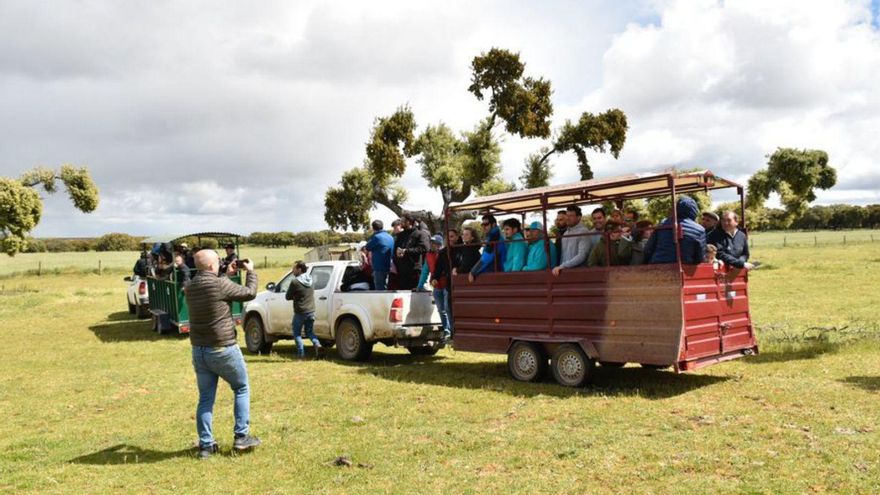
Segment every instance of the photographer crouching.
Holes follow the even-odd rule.
[[[190,318],[190,339],[192,347],[192,359],[199,391],[199,399],[196,415],[196,425],[199,438],[199,458],[206,459],[219,450],[212,431],[212,416],[219,377],[229,384],[234,393],[234,450],[248,450],[261,444],[260,439],[249,435],[249,417],[250,401],[247,369],[240,349],[237,343],[235,323],[230,312],[229,301],[250,301],[256,296],[257,278],[251,262],[247,260],[234,261],[227,266],[227,274],[233,274],[242,267],[247,271],[246,286],[238,285],[219,273],[221,263],[218,254],[212,250],[202,250],[195,254],[195,261],[198,272],[192,279],[185,292]]]

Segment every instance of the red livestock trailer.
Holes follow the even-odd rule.
[[[758,349],[750,317],[748,298],[748,274],[745,270],[717,269],[709,262],[696,265],[682,264],[679,242],[681,230],[672,226],[677,257],[676,263],[572,268],[554,276],[549,266],[544,271],[483,273],[470,283],[466,274],[453,276],[452,314],[454,321],[454,343],[456,350],[507,354],[510,373],[518,380],[535,381],[547,372],[548,363],[557,382],[576,387],[586,383],[596,362],[612,368],[633,362],[655,370],[674,366],[676,372],[691,371],[708,365],[757,353]],[[512,192],[477,198],[448,207],[447,220],[456,213],[488,213],[521,216],[524,224],[528,213],[544,220],[544,239],[549,239],[547,213],[571,205],[588,205],[611,201],[621,207],[624,200],[669,196],[675,201],[675,195],[735,187],[744,215],[743,186],[718,177],[707,171],[632,175]],[[678,225],[677,213],[673,211],[673,225]],[[545,248],[549,260],[551,245]]]

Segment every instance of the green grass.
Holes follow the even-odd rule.
[[[189,447],[195,439],[194,413],[197,396],[186,338],[158,337],[124,311],[124,284],[114,275],[75,273],[49,277],[22,276],[0,280],[0,315],[4,322],[6,354],[0,375],[0,492],[31,493],[679,493],[880,493],[880,363],[879,316],[880,243],[813,248],[757,248],[754,256],[766,264],[751,277],[752,313],[759,330],[761,355],[714,366],[694,374],[652,372],[635,367],[598,374],[594,384],[577,391],[550,383],[522,384],[508,378],[503,357],[443,350],[435,359],[416,358],[379,346],[371,363],[354,365],[336,360],[293,362],[290,343],[280,343],[269,356],[247,356],[252,390],[252,428],[265,445],[251,455],[230,456],[232,400],[228,388],[221,385],[215,410],[215,431],[224,453],[204,463],[193,458]],[[285,271],[279,267],[260,271],[261,285]],[[339,468],[330,461],[347,454],[356,466]]]
[[[750,240],[754,247],[778,247],[799,245],[812,247],[820,245],[838,245],[860,243],[880,242],[880,230],[864,229],[846,230],[833,231],[829,230],[815,231],[775,231],[757,232],[752,235]]]

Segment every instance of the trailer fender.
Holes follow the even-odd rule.
[[[545,350],[550,354],[548,346],[554,346],[565,343],[575,343],[580,346],[585,353],[590,359],[598,361],[600,355],[592,342],[588,340],[578,339],[573,340],[565,338],[554,338],[550,337],[546,338],[536,337],[527,337],[529,338],[510,339],[505,353],[508,354],[514,343],[519,341],[540,343],[545,345]]]
[[[339,308],[332,327],[332,333],[333,339],[336,339],[336,330],[340,322],[346,318],[353,318],[357,320],[362,330],[365,340],[370,341],[374,338],[373,330],[369,316],[361,307],[354,305],[344,305]]]

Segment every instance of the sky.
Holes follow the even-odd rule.
[[[519,52],[529,75],[553,81],[554,128],[586,111],[597,113],[616,106],[628,115],[630,129],[620,158],[590,153],[596,177],[690,167],[708,167],[718,175],[745,182],[777,147],[824,148],[838,172],[838,186],[819,193],[817,203],[880,204],[880,8],[877,1],[712,1],[708,0],[408,2],[224,1],[3,1],[0,5],[0,176],[16,177],[33,166],[59,167],[63,162],[88,167],[100,190],[100,208],[88,215],[75,211],[63,191],[48,197],[36,236],[82,237],[120,231],[138,235],[209,230],[242,232],[323,229],[323,194],[348,169],[362,165],[373,119],[408,103],[421,129],[441,121],[459,131],[471,129],[489,110],[468,92],[471,58],[495,46]],[[524,158],[547,143],[500,134],[504,178],[514,182],[521,173]],[[403,178],[412,209],[440,209],[439,193],[426,187],[413,160]],[[553,157],[553,184],[578,180],[575,157]],[[371,216],[391,220],[391,213],[380,207]]]

